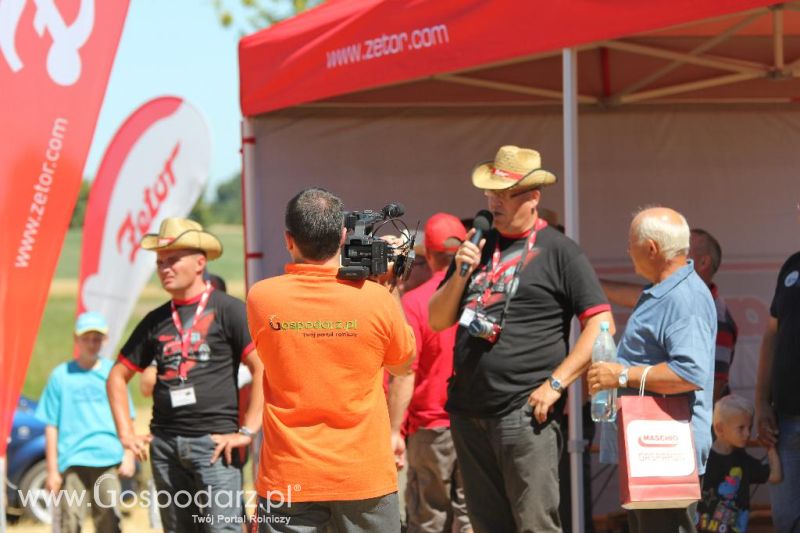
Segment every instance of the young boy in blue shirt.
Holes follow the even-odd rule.
[[[128,478],[134,474],[135,464],[131,452],[124,452],[117,435],[106,391],[106,383],[113,361],[98,357],[109,327],[101,314],[87,311],[77,318],[74,335],[78,351],[78,357],[59,365],[52,372],[36,410],[36,417],[45,423],[47,474],[46,488],[54,494],[63,489],[68,493],[77,492],[77,499],[62,493],[53,517],[55,530],[72,533],[80,531],[86,502],[90,503],[96,533],[115,533],[120,531],[120,511],[114,503],[119,502],[120,486],[118,474]]]

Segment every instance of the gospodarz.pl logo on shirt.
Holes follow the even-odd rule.
[[[269,322],[270,328],[276,331],[292,331],[315,332],[323,332],[328,331],[332,332],[336,330],[353,331],[358,330],[358,320],[354,319],[347,319],[343,320],[335,319],[292,320],[284,321],[281,320],[274,314],[269,316]]]

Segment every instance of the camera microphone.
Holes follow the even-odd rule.
[[[403,204],[399,203],[391,203],[386,205],[381,211],[385,219],[397,218],[401,216],[405,213],[405,209]]]
[[[473,228],[475,232],[470,241],[477,246],[482,238],[484,233],[490,231],[493,220],[493,214],[487,210],[481,210],[476,215],[473,221]],[[465,263],[461,265],[460,274],[464,278],[469,270],[470,266]]]

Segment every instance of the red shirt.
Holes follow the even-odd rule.
[[[449,415],[444,408],[447,398],[447,385],[453,369],[453,353],[457,324],[441,332],[432,331],[428,323],[428,305],[431,298],[444,278],[445,270],[433,274],[429,280],[404,295],[402,301],[407,320],[414,332],[417,349],[417,357],[412,364],[415,374],[414,392],[407,413],[407,434],[412,434],[419,428],[449,427],[450,423]]]

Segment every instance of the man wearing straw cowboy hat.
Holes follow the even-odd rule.
[[[241,427],[238,422],[237,374],[240,362],[246,364],[254,376],[261,376],[263,369],[249,334],[244,303],[215,288],[202,277],[207,261],[217,259],[223,253],[220,241],[194,221],[180,218],[166,218],[160,225],[159,233],[144,235],[141,248],[157,252],[157,273],[163,288],[171,295],[171,300],[152,311],[139,323],[122,349],[108,379],[108,391],[120,441],[141,460],[146,459],[148,441],[154,480],[159,494],[157,500],[165,532],[182,532],[200,529],[207,531],[240,531],[243,519],[241,466],[236,448],[248,446],[261,425],[263,399],[261,379],[254,379],[252,397]],[[150,427],[152,435],[135,435],[125,398],[126,385],[135,373],[145,370],[155,359],[159,375],[153,393],[153,416]]]
[[[493,217],[493,228],[476,244],[471,240],[476,230],[472,229],[458,251],[444,281],[430,302],[430,325],[437,331],[459,323],[454,354],[454,372],[448,392],[447,410],[451,413],[451,430],[463,476],[468,511],[474,531],[561,531],[558,514],[558,463],[563,441],[558,422],[564,406],[564,390],[590,363],[592,345],[602,321],[613,323],[609,307],[592,267],[578,245],[550,226],[537,214],[542,187],[556,182],[556,176],[542,168],[539,152],[514,146],[502,146],[493,161],[477,166],[472,175],[473,186],[483,190]],[[583,330],[575,346],[569,351],[570,317],[579,317]]]

